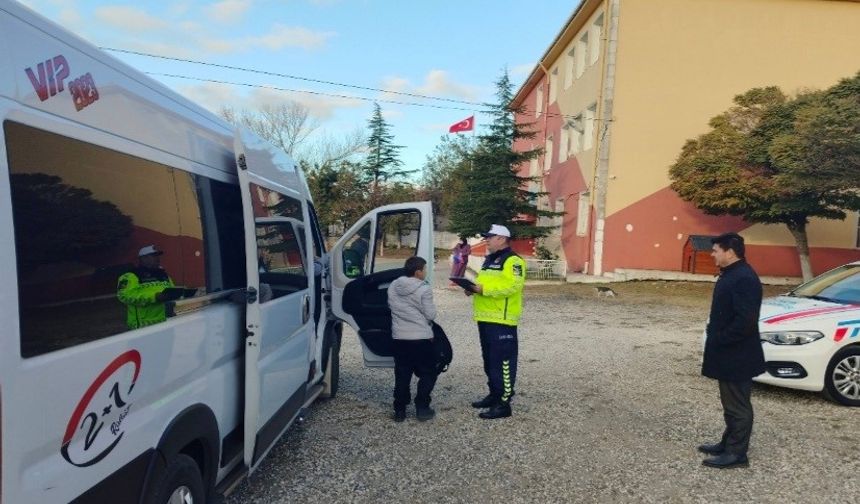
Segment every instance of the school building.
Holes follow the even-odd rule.
[[[749,260],[761,275],[801,276],[794,240],[784,225],[750,224],[737,217],[708,216],[682,200],[670,187],[669,169],[686,141],[708,131],[708,120],[731,107],[733,97],[755,87],[776,85],[790,94],[806,88],[825,89],[860,70],[860,2],[837,0],[584,0],[565,22],[516,95],[511,107],[524,107],[516,121],[531,124],[538,135],[515,146],[521,150],[544,146],[545,155],[521,167],[521,174],[541,177],[532,189],[550,193],[539,202],[543,207],[566,213],[555,222],[559,226],[545,244],[566,260],[569,271],[607,276],[628,269],[672,271],[690,270],[691,237],[737,231],[746,238]],[[816,273],[860,258],[860,225],[857,212],[842,221],[813,220],[808,227],[812,266]]]

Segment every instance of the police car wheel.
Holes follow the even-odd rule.
[[[171,460],[160,479],[156,484],[153,501],[158,504],[204,504],[205,494],[203,480],[196,462],[190,457],[183,454],[178,454]]]
[[[825,378],[825,395],[836,402],[848,406],[860,407],[860,347],[852,346],[843,349],[835,354],[827,368]]]

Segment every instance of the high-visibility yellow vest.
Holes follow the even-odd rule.
[[[165,321],[167,317],[164,302],[157,302],[155,298],[157,294],[169,287],[173,287],[174,283],[163,270],[145,269],[141,269],[126,273],[119,277],[117,287],[117,296],[120,301],[127,306],[127,324],[130,330]]]
[[[526,266],[525,261],[510,249],[510,247],[487,256],[475,282],[482,286],[483,294],[473,294],[473,319],[480,322],[488,322],[512,326],[516,326],[522,311],[522,294],[526,272]]]

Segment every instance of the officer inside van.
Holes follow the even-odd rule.
[[[165,321],[167,317],[165,302],[181,297],[183,289],[174,289],[173,281],[160,265],[160,257],[164,252],[158,249],[153,245],[148,245],[138,250],[139,264],[137,268],[119,277],[117,287],[117,297],[127,308],[127,325],[131,330]]]

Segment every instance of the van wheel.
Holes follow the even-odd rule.
[[[339,387],[339,355],[341,343],[341,338],[340,334],[335,334],[332,344],[329,350],[328,365],[323,380],[325,384],[325,388],[320,395],[321,397],[331,399],[335,398]]]
[[[155,484],[152,503],[157,504],[204,504],[205,494],[203,480],[196,462],[189,456],[182,454],[178,454],[171,460],[160,479]]]
[[[825,377],[825,395],[836,402],[848,406],[860,407],[860,346],[851,346],[843,349],[835,354],[828,365]]]

